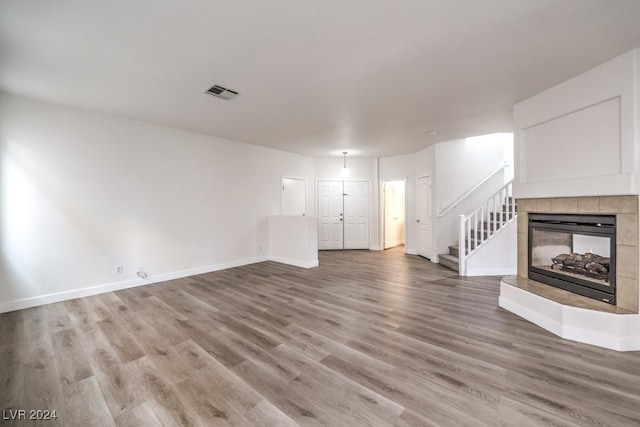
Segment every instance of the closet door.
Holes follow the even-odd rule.
[[[319,181],[317,190],[318,222],[318,245],[320,250],[343,249],[344,220],[343,215],[343,182],[339,181]]]
[[[282,215],[302,216],[306,216],[306,180],[303,179],[282,177]]]

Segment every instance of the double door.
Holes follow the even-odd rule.
[[[369,249],[370,244],[369,240],[370,184],[366,181],[318,181],[317,197],[318,217],[318,244],[320,250],[341,249]]]

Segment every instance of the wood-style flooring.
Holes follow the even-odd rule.
[[[472,426],[582,425],[609,426],[640,425],[640,353],[620,353],[564,340],[498,307],[499,277],[460,278],[452,271],[396,249],[383,252],[353,251],[320,253],[320,266],[309,270],[268,262],[95,296],[0,315],[0,424],[62,426],[226,425],[429,426],[433,425]],[[13,421],[5,419],[18,410],[55,410],[58,418],[52,421]]]

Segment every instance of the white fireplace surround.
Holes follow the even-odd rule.
[[[638,197],[640,191],[640,82],[640,49],[636,48],[588,71],[514,105],[515,154],[513,194],[518,201],[518,275],[502,279],[499,305],[564,338],[621,351],[640,350],[640,325],[638,285],[640,258],[638,247]],[[616,214],[617,227],[616,266],[617,308],[599,301],[585,302],[562,290],[565,294],[547,291],[552,286],[529,283],[527,276],[527,212],[550,213],[603,213]]]

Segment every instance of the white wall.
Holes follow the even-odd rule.
[[[640,130],[640,50],[636,49],[545,91],[514,106],[514,122],[516,131],[516,179],[514,191],[517,198],[590,196],[639,194]]]
[[[457,244],[459,215],[466,215],[471,213],[507,182],[513,178],[513,166],[502,168],[499,172],[487,179],[492,173],[505,165],[505,158],[510,165],[514,161],[509,158],[513,150],[513,136],[509,134],[493,134],[456,140],[435,145],[435,149],[434,218],[434,231],[435,247],[437,254],[448,253],[448,246]],[[456,202],[469,191],[479,185],[472,194],[457,203]]]
[[[379,171],[380,181],[406,180],[405,193],[406,208],[405,213],[405,252],[409,254],[417,254],[417,207],[416,198],[417,178],[423,176],[430,175],[435,182],[435,146],[431,146],[413,154],[393,156],[380,158],[379,163]]]
[[[269,259],[274,261],[305,268],[311,268],[319,265],[318,258],[318,223],[316,217],[300,216],[271,216],[268,218],[269,228]]]
[[[435,186],[436,198],[436,209],[437,215],[450,207],[453,203],[483,180],[492,172],[504,165],[506,147],[512,144],[512,134],[493,134],[450,141],[436,145],[436,174],[438,181]],[[502,174],[499,180],[506,182]],[[485,201],[483,196],[479,202]]]
[[[0,311],[48,302],[97,291],[89,288],[103,286],[103,290],[140,283],[135,274],[139,266],[149,274],[150,281],[267,259],[268,242],[267,216],[279,214],[281,209],[281,176],[305,177],[309,183],[314,179],[314,162],[310,158],[157,125],[49,104],[3,93],[0,97],[0,250]],[[123,274],[115,275],[115,265],[123,265]]]
[[[467,276],[504,275],[515,275],[517,272],[517,221],[513,220],[502,228],[491,238],[484,244],[482,248],[470,255],[467,261]]]
[[[436,147],[437,146],[433,145],[422,150],[415,154],[415,174],[416,178],[418,177],[430,175],[435,179],[436,165]]]
[[[281,176],[293,176],[307,179],[308,213],[315,213],[315,181],[320,180],[341,180],[342,158],[311,158],[119,117],[60,106],[8,94],[0,94],[0,312],[253,262],[268,259],[269,237],[268,216],[281,214]],[[449,147],[440,147],[442,177],[436,174],[436,147],[431,146],[414,154],[378,159],[349,157],[347,161],[351,174],[345,179],[371,181],[371,249],[380,249],[379,180],[406,179],[407,219],[406,252],[416,253],[416,216],[415,189],[417,176],[432,175],[435,186],[450,175],[450,168],[460,163]],[[149,275],[147,281],[136,278],[137,268],[143,268]],[[123,274],[115,274],[116,265],[123,265]]]
[[[513,138],[511,134],[493,134],[444,142],[426,148],[414,154],[380,158],[380,181],[407,179],[406,196],[406,232],[405,253],[417,254],[417,230],[416,217],[417,213],[416,192],[417,177],[431,175],[433,187],[432,214],[434,231],[432,244],[433,252],[431,259],[437,262],[437,254],[448,252],[448,246],[457,243],[457,227],[458,216],[476,208],[505,183],[513,178],[513,167],[509,166],[499,173],[495,175],[472,196],[466,199],[443,217],[438,218],[437,214],[449,206],[500,166],[513,163]]]

